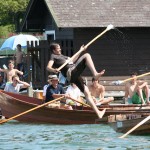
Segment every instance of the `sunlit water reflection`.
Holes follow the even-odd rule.
[[[150,149],[150,136],[133,136],[129,135],[126,139],[121,139],[117,138],[122,135],[121,133],[117,133],[107,125],[60,125],[38,124],[27,124],[16,122],[9,122],[11,123],[6,123],[0,126],[0,149],[3,150],[17,149],[26,150],[34,149],[38,150],[43,149],[47,149],[54,150],[52,149],[71,150],[109,150],[107,149],[116,150],[133,150]]]

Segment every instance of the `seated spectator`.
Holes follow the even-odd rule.
[[[92,97],[93,97],[93,99],[97,106],[103,104],[107,104],[113,101],[114,99],[115,98],[111,97],[104,98],[105,91],[105,87],[99,83],[99,81],[94,78],[92,78],[92,83],[89,87],[90,92]]]
[[[136,75],[137,77],[137,73],[132,73],[131,76],[133,79],[125,85],[125,102],[128,101],[128,103],[139,104],[146,104],[144,103],[150,104],[149,97],[149,88],[147,82],[139,80],[137,80]],[[128,100],[129,97],[129,102]]]
[[[51,86],[51,77],[54,75],[49,75],[48,78],[47,82],[49,83],[45,85],[44,84],[43,91],[43,100],[45,100],[46,96],[46,92],[48,87],[49,87],[50,84]]]
[[[80,89],[75,85],[77,84],[71,83],[68,87],[66,91],[66,94],[70,95],[70,96],[76,100],[81,102],[81,93]],[[80,104],[70,99],[67,99],[67,104],[72,105],[80,105]]]
[[[22,75],[23,75],[23,72],[19,71],[18,69],[14,69],[14,61],[13,60],[9,60],[8,65],[8,69],[1,69],[0,67],[0,72],[2,72],[6,73],[7,78],[7,82],[12,82],[12,77],[15,75],[19,75],[17,74]]]
[[[64,89],[61,85],[57,84],[59,83],[59,79],[58,79],[57,75],[52,75],[50,81],[51,79],[51,85],[47,87],[46,93],[46,97],[45,102],[47,102],[63,96],[65,96],[65,98],[70,98],[70,96],[66,94],[65,93]],[[72,110],[72,107],[68,105],[66,105],[66,101],[67,100],[63,99],[61,100],[60,101],[60,107],[58,106],[60,108],[64,109],[68,109]]]
[[[18,76],[16,75],[15,74],[12,78],[12,83],[7,83],[4,89],[4,91],[15,93],[19,93],[20,89],[29,87],[30,85],[26,82],[20,81]]]

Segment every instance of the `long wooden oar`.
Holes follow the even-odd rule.
[[[39,105],[33,108],[23,112],[8,119],[2,120],[0,123],[1,124],[7,122],[16,118],[23,115],[35,110],[42,107],[55,102],[60,100],[61,99],[65,97],[63,96],[58,98],[48,102],[41,105]]]
[[[90,45],[100,37],[108,31],[114,28],[114,26],[110,24],[111,25],[108,25],[106,29],[101,33],[98,35],[92,40],[87,44],[85,46],[86,48]],[[83,51],[81,50],[80,50],[76,53],[69,59],[61,66],[57,69],[59,71],[70,62]]]
[[[79,101],[73,98],[69,98],[72,100],[83,105],[88,106],[86,107],[91,107],[91,106],[85,103]]]
[[[131,80],[135,78],[133,77],[123,80],[113,81],[112,84],[119,85],[126,82]],[[148,75],[150,75],[150,72],[146,73],[136,76],[136,78],[138,78]]]
[[[127,136],[129,134],[135,130],[140,126],[142,125],[150,119],[150,116],[147,117],[135,126],[122,136],[118,138],[123,138]]]

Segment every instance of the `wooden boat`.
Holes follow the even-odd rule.
[[[125,133],[127,132],[135,126],[140,122],[145,119],[146,116],[140,115],[142,116],[136,115],[138,116],[131,114],[129,116],[128,114],[126,118],[123,117],[123,119],[120,118],[119,120],[115,121],[113,121],[113,122],[109,120],[109,124],[116,132],[120,132]],[[132,132],[131,133],[131,134],[142,135],[150,135],[150,120],[148,121],[142,125]]]
[[[145,113],[149,111],[150,109],[148,106],[134,105],[124,105],[120,104],[122,105],[109,105],[101,106],[99,109],[107,108],[107,110],[104,118],[97,121],[97,116],[93,110],[91,108],[87,107],[79,106],[81,107],[76,107],[72,110],[60,109],[54,108],[42,107],[31,112],[16,118],[16,120],[24,122],[50,123],[55,124],[93,124],[101,122],[103,123],[108,121],[106,117],[110,115],[113,114],[127,113],[131,112],[134,113],[144,111]],[[10,93],[4,91],[0,91],[0,106],[2,109],[2,114],[7,118],[9,118],[28,110],[32,108],[42,104],[43,102],[39,99],[18,94]]]

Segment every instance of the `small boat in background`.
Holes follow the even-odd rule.
[[[115,122],[113,118],[113,122],[112,120],[112,117],[114,118],[114,116],[111,116],[110,117],[108,120],[110,126],[117,132],[125,133],[127,132],[135,126],[140,122],[146,118],[148,116],[146,115],[141,115],[129,114],[127,115],[120,115],[120,117],[118,116],[119,117],[115,116],[115,118],[117,119]],[[131,133],[131,134],[142,135],[150,135],[150,120],[140,126],[135,130],[132,132]]]

